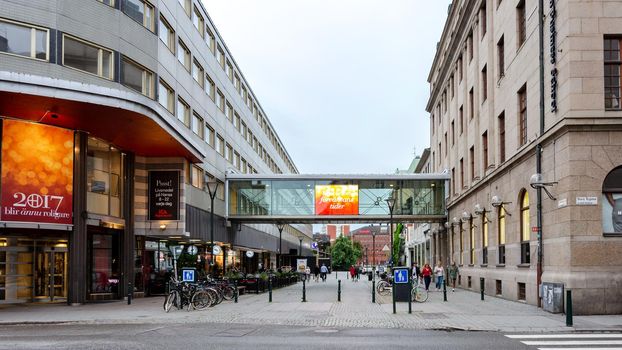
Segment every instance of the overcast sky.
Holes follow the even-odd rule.
[[[449,0],[203,0],[206,8],[229,49],[300,172],[309,174],[326,173],[393,173],[396,168],[404,169],[408,167],[416,150],[418,154],[429,145],[429,119],[425,110],[429,89],[427,77],[446,18]]]

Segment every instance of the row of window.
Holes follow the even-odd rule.
[[[481,238],[481,257],[480,264],[484,265],[488,264],[489,228],[490,221],[487,214],[491,211],[484,211],[480,216],[481,220],[478,224],[472,215],[468,220],[464,219],[451,225],[451,250],[453,255],[454,239],[458,234],[459,260],[461,265],[465,263],[464,231],[468,230],[469,247],[468,256],[468,264],[475,265],[476,261],[475,243],[476,239],[476,229],[479,223]],[[521,244],[521,253],[520,264],[530,264],[530,248],[529,244],[531,228],[530,223],[530,209],[528,192],[524,189],[522,189],[519,196],[519,241]],[[497,263],[503,265],[506,261],[505,249],[506,239],[506,216],[511,215],[506,212],[504,205],[497,207],[497,253],[498,251]]]

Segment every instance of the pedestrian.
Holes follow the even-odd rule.
[[[320,267],[316,264],[313,271],[314,275],[314,278],[316,282],[319,282]]]
[[[324,262],[320,268],[320,274],[323,281],[324,282],[326,282],[326,276],[328,272],[328,268],[324,265]]]
[[[354,266],[352,265],[351,265],[349,270],[349,274],[351,278],[352,282],[354,282],[355,281],[355,277],[356,271]]]
[[[429,290],[429,286],[431,282],[431,277],[433,273],[432,269],[428,263],[426,263],[423,268],[421,272],[421,274],[424,280],[426,292],[427,291]]]
[[[452,261],[452,263],[448,268],[448,277],[452,285],[452,292],[455,292],[455,289],[457,277],[459,273],[459,271],[458,267],[455,263],[455,261]]]
[[[436,290],[438,291],[442,288],[444,277],[444,267],[442,266],[442,262],[439,260],[436,265],[434,269],[434,273],[436,277]]]
[[[421,276],[421,268],[419,267],[417,262],[414,262],[412,270],[412,275],[413,281],[417,283],[417,281],[418,283]]]
[[[358,282],[360,279],[361,272],[361,268],[362,267],[358,266],[356,268],[356,281]]]

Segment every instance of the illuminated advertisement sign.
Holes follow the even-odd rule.
[[[358,185],[315,185],[315,205],[316,215],[358,215]]]
[[[2,127],[0,220],[5,221],[31,222],[61,224],[72,224],[73,157],[74,139],[73,131],[45,125],[8,120],[3,120]]]
[[[179,183],[179,171],[149,171],[149,220],[179,220],[179,204],[180,200]]]

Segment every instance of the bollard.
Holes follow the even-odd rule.
[[[335,270],[335,274],[337,280],[338,278],[338,271]]]
[[[409,289],[411,292],[409,296],[408,297],[408,313],[411,314],[412,314],[412,290],[413,286],[412,281],[412,279],[409,275]]]
[[[234,303],[238,303],[238,295],[237,280],[234,280]]]
[[[393,314],[396,314],[396,295],[394,286],[395,282],[393,282],[391,286],[392,301],[393,307]]]
[[[269,301],[271,304],[272,300],[272,282],[271,284],[272,278],[269,278],[268,286],[269,296]]]
[[[338,301],[341,301],[341,280],[338,280]]]
[[[128,283],[127,304],[127,305],[131,305],[132,299],[132,282]]]
[[[484,278],[480,278],[480,286],[481,300],[484,301]]]
[[[572,327],[572,292],[569,288],[566,291],[566,327]]]
[[[372,281],[372,303],[373,303],[377,302],[375,300],[375,276],[374,279]]]
[[[302,302],[306,302],[306,282],[307,281],[303,280],[303,287]]]
[[[447,282],[445,278],[443,281],[443,296],[444,302],[447,302]]]

